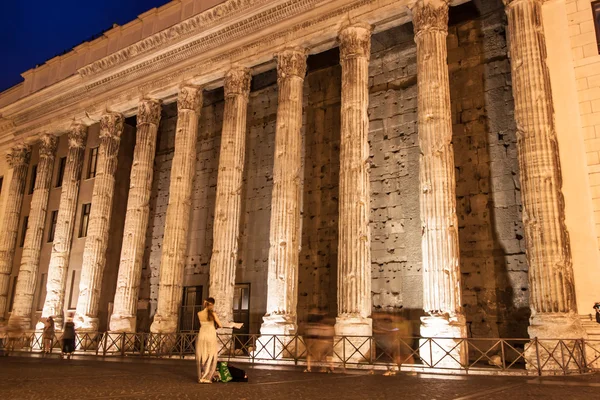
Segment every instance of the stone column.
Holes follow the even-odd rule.
[[[31,152],[30,146],[22,144],[13,147],[7,155],[7,160],[8,164],[12,169],[12,175],[8,189],[7,197],[2,222],[2,229],[0,229],[0,323],[4,322],[4,316],[8,309],[8,293],[19,226],[21,209],[24,195]]]
[[[126,211],[123,238],[113,313],[110,320],[110,332],[117,332],[136,333],[137,304],[142,268],[142,262],[144,251],[149,214],[149,204],[152,186],[157,133],[161,115],[161,106],[160,101],[147,99],[141,101],[138,107],[136,141],[130,178],[130,186]]]
[[[60,203],[58,212],[56,228],[49,265],[47,284],[47,293],[42,313],[42,320],[53,315],[58,329],[62,329],[64,320],[63,315],[65,293],[71,246],[76,214],[77,204],[87,136],[87,127],[82,124],[74,124],[69,131],[68,141],[69,147],[62,185]],[[37,329],[43,329],[43,321],[37,323]]]
[[[546,62],[546,50],[544,32],[542,26],[542,0],[505,0],[508,25],[514,101],[517,127],[517,144],[520,172],[526,251],[529,267],[529,281],[531,317],[528,331],[531,338],[584,338],[585,334],[577,314],[572,263],[569,238],[565,223],[565,208],[563,196],[561,192],[562,182],[549,74]]]
[[[278,105],[277,116],[270,227],[270,245],[268,262],[267,301],[267,310],[260,332],[267,335],[280,335],[295,334],[297,330],[298,265],[301,242],[300,224],[302,196],[302,139],[303,85],[306,72],[306,51],[301,48],[291,48],[284,50],[277,55],[278,93]]]
[[[103,274],[106,262],[106,252],[108,243],[115,183],[115,174],[117,169],[120,140],[124,125],[124,117],[117,113],[107,113],[101,117],[100,142],[97,164],[97,171],[94,184],[87,236],[85,242],[81,275],[79,289],[79,294],[74,322],[80,331],[96,332],[98,328],[98,311]]]
[[[423,277],[423,309],[427,315],[421,318],[421,337],[440,337],[459,338],[466,337],[466,321],[461,306],[461,281],[459,259],[458,225],[456,211],[456,187],[452,133],[451,110],[447,58],[448,0],[418,0],[412,9],[417,53],[418,93],[418,128],[420,151],[420,207],[422,231]],[[464,361],[466,355],[464,346],[456,346],[457,340],[442,341],[438,339],[430,345],[426,343],[421,349],[421,355],[425,362],[438,366],[458,366],[457,361]],[[455,360],[445,354],[447,350]]]
[[[175,333],[177,329],[179,308],[181,303],[184,265],[186,255],[193,179],[195,174],[198,121],[199,112],[202,104],[202,92],[200,88],[191,86],[184,86],[179,94],[178,101],[178,116],[175,141],[175,149],[172,164],[169,197],[162,250],[157,311],[151,326],[151,333]]]
[[[247,69],[232,69],[225,75],[224,89],[225,101],[219,163],[213,235],[213,247],[210,265],[210,294],[216,301],[216,309],[222,322],[225,326],[234,320],[232,314],[239,232],[240,205],[245,154],[247,106],[250,89],[251,75]]]
[[[342,70],[341,119],[340,173],[339,194],[339,236],[338,259],[338,315],[335,327],[336,336],[372,336],[371,305],[371,254],[369,221],[370,215],[369,148],[368,140],[369,120],[367,112],[369,99],[368,76],[371,28],[367,25],[358,24],[343,28],[339,33],[340,49],[340,58]]]
[[[23,326],[29,330],[31,323],[31,315],[37,280],[40,256],[47,211],[47,207],[52,180],[57,140],[55,136],[46,133],[40,138],[39,159],[33,195],[31,201],[29,218],[16,287],[13,307],[10,319],[20,318]]]

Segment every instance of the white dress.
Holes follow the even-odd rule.
[[[214,321],[206,321],[200,320],[201,326],[196,341],[196,361],[199,380],[207,380],[212,381],[213,376],[217,368],[218,354],[217,335]]]

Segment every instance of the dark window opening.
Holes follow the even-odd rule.
[[[47,291],[46,292],[47,274],[43,273],[45,274],[41,274],[39,287],[38,294],[37,308],[35,309],[38,311],[42,311],[43,309]]]
[[[4,177],[0,176],[0,196],[2,192],[3,181],[3,178]]]
[[[596,38],[599,54],[600,52],[600,0],[591,3],[592,10],[593,14],[594,26],[595,28]]]
[[[80,224],[79,237],[86,237],[88,232],[89,219],[91,207],[91,203],[87,203],[82,205],[81,220]]]
[[[64,174],[66,166],[66,157],[62,157],[61,159],[60,157],[59,164],[57,178],[56,180],[55,187],[61,187],[63,182]]]
[[[32,170],[29,188],[28,194],[33,194],[35,186],[37,174],[37,165],[32,166]]]
[[[12,285],[12,289],[10,298],[9,303],[9,307],[8,311],[11,312],[12,312],[14,301],[16,290],[17,280],[17,276],[13,277]]]
[[[57,222],[58,210],[54,210],[51,214],[50,224],[48,236],[48,242],[53,242],[54,240],[55,233]]]
[[[20,240],[20,247],[23,247],[25,242],[26,233],[28,226],[28,216],[25,216],[23,219],[21,235]]]
[[[71,278],[71,282],[68,301],[68,309],[71,310],[75,310],[76,306],[77,298],[75,297],[76,281],[77,276],[76,272],[78,271],[74,270],[72,272]]]
[[[188,287],[184,287],[183,299],[181,308],[179,330],[183,332],[197,331],[200,327],[200,323],[197,316],[197,313],[202,310],[203,301],[202,294],[202,286],[190,286]]]
[[[91,148],[89,152],[88,165],[86,179],[90,179],[95,177],[96,175],[97,164],[98,154],[98,147],[94,147],[96,148]]]
[[[240,330],[236,330],[236,333],[243,334],[249,334],[250,312],[249,314],[250,306],[250,284],[245,283],[243,284],[236,284],[234,289],[233,312],[233,318],[234,322],[238,322],[244,324]]]

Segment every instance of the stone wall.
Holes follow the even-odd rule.
[[[457,211],[459,220],[464,304],[471,336],[525,336],[528,313],[528,285],[522,228],[515,132],[509,61],[507,55],[504,12],[500,0],[472,3],[452,9],[448,43],[457,185]],[[372,273],[374,311],[401,310],[417,329],[422,309],[422,283],[421,230],[419,214],[419,148],[417,126],[416,48],[411,24],[373,35],[370,69],[370,105]],[[337,310],[337,249],[341,75],[338,50],[310,56],[304,88],[304,178],[302,232],[298,290],[298,322],[303,322],[311,306],[319,306],[334,317]],[[275,126],[277,105],[277,87],[274,70],[254,77],[249,103],[246,160],[242,198],[242,213],[236,282],[251,284],[250,332],[258,332],[266,306],[266,282]],[[212,231],[223,101],[222,88],[206,94],[200,121],[198,152],[185,282],[187,286],[203,285],[203,297],[208,295],[208,272],[212,247]],[[145,263],[142,297],[152,304],[156,302],[160,253],[166,211],[176,118],[175,104],[165,107],[161,123]]]

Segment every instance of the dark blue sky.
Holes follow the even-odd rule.
[[[22,81],[20,74],[77,45],[95,35],[111,27],[113,23],[122,25],[134,19],[140,14],[152,8],[165,4],[169,0],[58,0],[54,1],[42,0],[12,1],[8,0],[3,3],[0,15],[0,44],[2,50],[0,60],[0,92]]]

